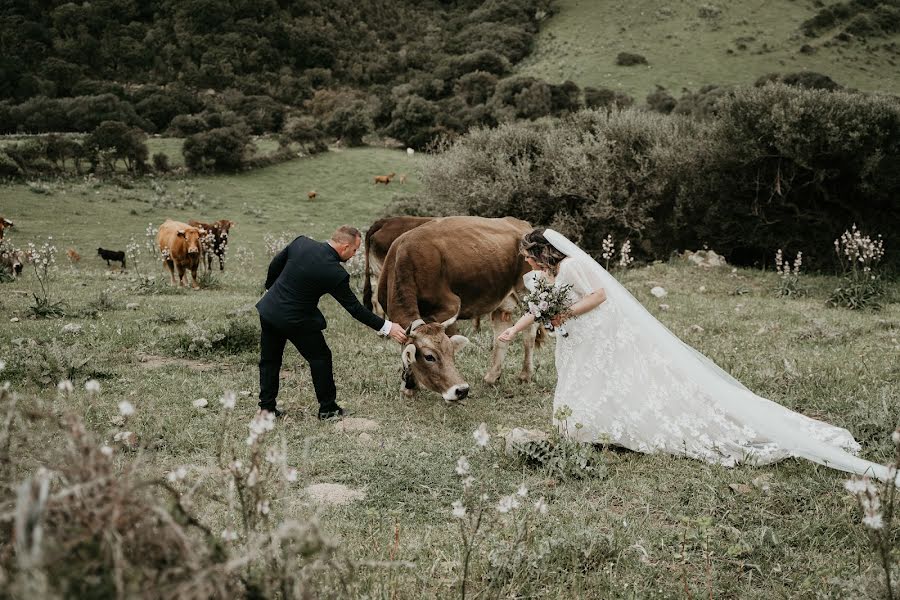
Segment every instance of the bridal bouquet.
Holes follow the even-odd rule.
[[[570,285],[556,286],[545,277],[539,277],[534,279],[534,287],[523,297],[523,303],[527,311],[534,316],[535,320],[551,332],[555,330],[565,338],[568,334],[563,327],[555,327],[551,321],[558,316],[572,317],[570,310],[571,300],[569,296]]]

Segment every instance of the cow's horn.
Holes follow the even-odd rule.
[[[424,320],[420,318],[413,321],[410,325],[406,333],[409,335],[413,333],[418,327],[425,324]]]
[[[458,317],[458,313],[454,315],[454,316],[447,320],[441,323],[441,326],[446,329],[455,323]]]

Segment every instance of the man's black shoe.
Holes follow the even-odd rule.
[[[319,411],[318,416],[319,420],[334,420],[339,418],[344,415],[344,411],[340,406],[335,406],[335,407]]]
[[[274,410],[260,409],[260,412],[268,412],[274,414],[275,418],[277,419],[281,419],[285,418],[286,413],[276,408]]]

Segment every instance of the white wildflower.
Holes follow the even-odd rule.
[[[467,476],[470,471],[470,464],[465,456],[461,456],[458,460],[456,466],[456,473],[460,476]]]
[[[246,483],[248,487],[253,487],[257,484],[259,475],[258,469],[254,466],[249,473],[247,477]]]
[[[866,515],[862,520],[862,523],[867,527],[874,530],[880,530],[884,527],[884,523],[883,518],[881,513],[875,513],[870,515]]]
[[[208,404],[208,400],[204,398],[200,398],[193,401],[192,405],[197,408],[205,408]]]
[[[277,464],[285,461],[286,457],[284,453],[275,448],[269,448],[266,453],[265,458],[266,461],[272,464]]]
[[[57,386],[58,392],[62,394],[67,395],[71,394],[74,390],[74,386],[70,380],[66,379],[59,382]]]
[[[0,371],[2,371],[4,370],[6,366],[6,362],[4,360],[0,360]]]
[[[243,466],[242,461],[238,460],[234,460],[233,462],[229,464],[229,469],[235,474],[240,474]]]
[[[524,497],[528,495],[528,491],[527,487],[523,484],[521,484],[516,492],[518,496]]]
[[[475,480],[473,476],[469,476],[465,478],[464,478],[462,482],[463,485],[466,490],[470,489],[473,484]]]
[[[264,515],[268,515],[270,511],[269,500],[262,500],[257,502],[256,509],[258,513]]]
[[[867,488],[867,481],[863,478],[857,478],[855,477],[844,482],[845,489],[851,493],[856,494],[864,493]]]
[[[298,472],[296,468],[288,468],[285,474],[285,478],[288,482],[292,483],[297,481],[298,476]]]
[[[262,411],[253,418],[248,425],[250,432],[246,441],[247,445],[250,446],[254,444],[258,438],[273,430],[275,425],[275,414],[269,411]]]
[[[452,513],[453,517],[460,519],[466,518],[467,510],[460,499],[452,503]]]
[[[167,476],[168,481],[173,483],[177,481],[183,480],[187,475],[188,471],[186,466],[180,466],[169,473]]]
[[[135,411],[135,409],[131,402],[124,400],[118,403],[118,408],[121,415],[127,417],[133,415]]]
[[[95,379],[91,379],[86,382],[84,387],[87,392],[92,395],[99,394],[101,387],[99,382]]]
[[[892,434],[891,438],[894,444],[896,445],[900,445],[900,430],[895,430]]]
[[[486,423],[482,422],[478,427],[473,433],[473,436],[475,440],[477,445],[481,447],[485,447],[489,444],[490,437],[489,432],[488,434]]]
[[[548,512],[548,506],[543,497],[541,497],[534,503],[534,507],[535,511],[542,515],[546,515]]]
[[[104,455],[110,458],[113,454],[113,448],[108,445],[105,444],[99,448],[100,452]]]
[[[235,407],[236,399],[236,394],[232,391],[227,391],[220,399],[219,401],[225,409],[230,410]]]
[[[519,502],[514,495],[510,495],[501,497],[496,508],[498,512],[503,513],[507,513],[519,506]]]
[[[234,541],[239,538],[238,534],[234,531],[228,528],[222,530],[221,536],[224,541]]]

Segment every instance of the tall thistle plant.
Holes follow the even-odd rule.
[[[868,235],[863,235],[855,225],[834,241],[835,251],[843,269],[843,280],[841,286],[833,291],[829,300],[829,305],[851,309],[880,308],[880,301],[884,293],[884,286],[877,268],[884,255],[884,244],[880,235],[874,239]]]
[[[37,318],[50,318],[64,315],[64,303],[60,301],[53,301],[51,294],[53,281],[58,270],[56,259],[58,251],[51,236],[39,247],[29,241],[26,254],[39,287],[33,291],[34,304],[29,308],[29,312]]]

